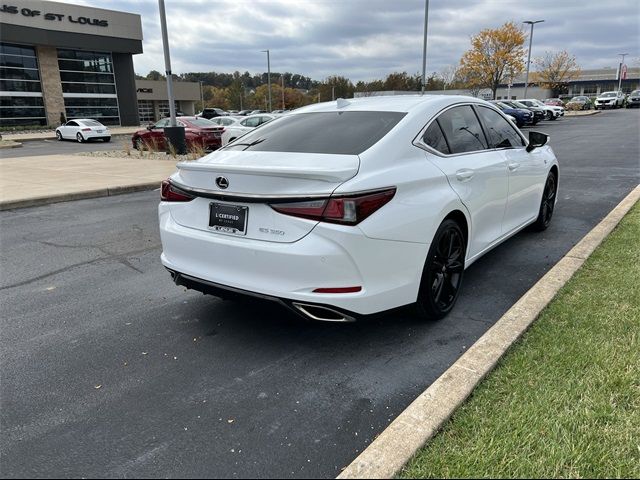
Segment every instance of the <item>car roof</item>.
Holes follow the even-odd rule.
[[[459,95],[423,95],[417,94],[413,95],[382,96],[358,98],[314,104],[297,109],[290,113],[294,114],[316,112],[357,111],[379,111],[404,112],[421,111],[429,107],[464,102],[484,103],[484,100],[472,97]]]
[[[100,123],[102,123],[98,121],[100,120],[90,119],[79,119],[75,118],[77,119],[72,119],[68,121],[84,122],[91,121]]]

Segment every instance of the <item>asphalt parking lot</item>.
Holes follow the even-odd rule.
[[[402,312],[374,322],[350,324],[307,323],[268,303],[223,301],[175,287],[159,261],[160,247],[156,215],[157,191],[59,204],[0,213],[0,301],[2,305],[0,395],[0,468],[3,477],[335,477],[383,428],[452,363],[640,181],[639,111],[616,110],[585,117],[567,118],[530,128],[548,133],[561,166],[559,201],[551,227],[541,234],[525,230],[475,263],[467,272],[462,295],[452,315],[439,322],[421,322]]]
[[[131,144],[131,135],[114,135],[110,142],[106,143],[100,140],[94,140],[89,142],[81,143],[69,140],[59,141],[52,139],[25,141],[22,147],[12,149],[2,150],[1,156],[4,158],[14,158],[45,155],[60,154],[71,154],[87,152],[110,150],[122,150],[125,142],[129,145]]]

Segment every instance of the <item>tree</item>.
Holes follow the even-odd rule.
[[[456,79],[458,72],[458,67],[455,65],[448,65],[442,69],[438,77],[442,80],[444,89],[450,88]]]
[[[520,73],[524,68],[524,60],[525,52],[524,45],[527,35],[513,22],[507,22],[502,27],[495,29],[485,29],[471,38],[471,49],[464,53],[460,62],[460,77],[471,79],[474,83],[465,87],[470,88],[491,88],[494,99],[499,85],[503,80],[505,72]]]
[[[318,87],[320,95],[321,101],[331,101],[335,92],[335,99],[342,98],[352,98],[355,87],[349,79],[341,76],[331,76],[324,80]]]
[[[145,79],[157,81],[160,80],[166,80],[166,77],[159,72],[155,70],[153,70],[149,72]]]
[[[537,58],[534,62],[537,67],[537,71],[532,74],[532,82],[553,91],[552,97],[555,97],[562,93],[566,93],[568,83],[580,76],[581,71],[574,56],[563,50],[557,53],[545,52],[545,56]]]

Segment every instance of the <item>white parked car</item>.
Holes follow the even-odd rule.
[[[222,142],[222,146],[224,146],[259,126],[276,118],[276,115],[264,113],[266,114],[258,114],[245,117],[241,117],[240,121],[237,122],[226,127],[221,137]]]
[[[440,319],[451,311],[460,291],[464,270],[481,256],[530,224],[543,231],[550,223],[557,197],[559,166],[545,134],[530,131],[528,140],[493,104],[468,96],[427,96],[375,97],[311,105],[271,121],[227,146],[196,161],[178,163],[178,171],[162,184],[159,221],[163,251],[160,259],[178,285],[223,297],[241,294],[275,300],[307,318],[328,321],[345,321],[407,305],[414,305],[421,316]]]
[[[246,118],[244,117],[228,116],[220,116],[208,120],[218,125],[227,127],[228,126],[236,124],[242,119]]]
[[[545,115],[546,120],[555,120],[560,117],[565,115],[564,114],[565,109],[563,107],[559,106],[548,105],[537,99],[526,99],[522,100],[517,100],[521,103],[527,106],[541,108],[545,110],[546,116]]]
[[[595,109],[614,108],[622,108],[625,100],[625,96],[623,92],[619,91],[602,92],[596,99],[594,103]]]
[[[108,143],[111,139],[111,135],[110,130],[106,126],[95,120],[89,119],[75,119],[69,121],[55,129],[56,136],[59,141],[66,139],[76,140],[81,143],[87,141],[95,139],[100,139]]]

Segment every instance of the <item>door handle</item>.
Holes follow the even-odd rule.
[[[516,171],[520,166],[520,164],[516,162],[512,162],[508,164],[508,169],[513,172],[514,171]]]
[[[461,169],[456,172],[456,176],[457,180],[461,182],[465,182],[471,180],[475,174],[476,173],[472,170],[468,169]]]

